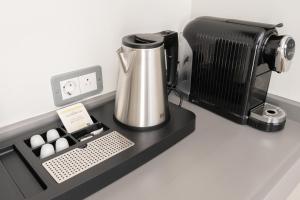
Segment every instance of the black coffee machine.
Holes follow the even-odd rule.
[[[192,58],[187,57],[183,58],[183,62],[191,61],[191,69],[185,68],[179,72],[179,86],[183,85],[188,93],[188,97],[189,101],[208,109],[240,124],[248,124],[263,131],[276,131],[280,130],[284,127],[286,119],[286,115],[284,110],[278,107],[265,102],[272,71],[275,71],[279,73],[287,71],[295,51],[295,42],[292,37],[284,35],[278,35],[276,28],[282,27],[282,24],[274,25],[235,20],[210,17],[199,17],[189,23],[185,28],[183,32],[183,36],[189,45]]]

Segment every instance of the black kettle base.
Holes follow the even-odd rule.
[[[128,125],[123,123],[116,118],[114,114],[113,117],[114,122],[115,122],[120,126],[127,129],[134,131],[150,131],[161,128],[162,127],[167,123],[168,123],[170,119],[170,115],[169,118],[168,116],[166,120],[159,124],[154,126],[144,127],[137,127]]]

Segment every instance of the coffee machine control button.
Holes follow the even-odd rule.
[[[269,65],[270,69],[279,73],[288,71],[292,60],[294,56],[295,52],[295,41],[291,36],[283,35],[280,36],[276,35],[271,35],[268,39],[265,45],[264,52],[264,58],[265,62]]]
[[[291,63],[292,58],[294,57],[295,49],[295,42],[293,38],[289,36],[284,36],[280,41],[279,48],[278,46],[275,62],[276,73],[277,72],[279,73],[288,71]]]
[[[284,44],[285,44],[284,47],[285,51],[284,49],[284,52],[286,59],[291,60],[293,59],[295,51],[295,40],[293,39],[294,38],[288,37]]]

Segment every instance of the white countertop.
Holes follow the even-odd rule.
[[[256,130],[246,125],[240,125],[230,121],[202,108],[184,101],[183,106],[196,114],[196,130],[190,135],[175,145],[152,160],[120,179],[87,198],[87,200],[97,200],[101,199],[110,200],[177,200],[188,199],[211,200],[284,200],[296,185],[300,178],[300,172],[297,168],[300,163],[300,124],[289,119],[284,130],[276,133],[267,133]]]

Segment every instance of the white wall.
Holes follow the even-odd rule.
[[[300,61],[300,37],[300,30],[299,26],[300,14],[300,5],[299,1],[293,0],[253,0],[249,1],[233,0],[217,1],[219,0],[192,0],[192,18],[200,16],[212,16],[237,19],[254,21],[275,24],[280,22],[284,23],[284,27],[280,29],[280,33],[292,35],[296,41],[296,52],[290,71],[280,74],[273,73],[270,85],[269,92],[287,98],[300,102]]]
[[[104,83],[104,94],[115,89],[118,69],[115,51],[120,45],[122,36],[132,33],[141,32],[154,32],[166,29],[181,30],[190,17],[194,17],[207,15],[257,21],[269,23],[283,22],[285,26],[281,32],[291,34],[296,40],[296,55],[290,71],[285,74],[273,74],[269,92],[300,102],[300,93],[298,88],[300,84],[300,68],[296,65],[300,65],[300,54],[297,50],[297,41],[300,41],[300,31],[298,27],[299,13],[299,1],[286,0],[284,5],[289,5],[288,9],[283,9],[282,1],[276,0],[254,0],[250,1],[228,0],[224,1],[210,0],[129,0],[125,1],[119,0],[43,0],[12,0],[8,1],[0,1],[0,127],[55,109],[52,98],[50,83],[50,76],[86,67],[99,64],[103,67]]]
[[[117,70],[115,51],[121,44],[121,37],[127,34],[139,32],[154,32],[166,29],[178,30],[190,16],[191,1],[181,0],[108,0],[23,0],[12,0],[8,1],[0,1],[0,122],[0,126],[2,126],[55,109],[52,98],[50,83],[50,76],[78,69],[84,67],[100,64],[103,68],[104,84],[104,94],[116,88]]]

